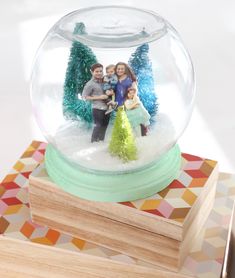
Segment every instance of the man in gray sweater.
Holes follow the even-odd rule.
[[[105,101],[106,100],[108,99],[108,95],[105,94],[102,87],[103,77],[103,67],[101,64],[97,63],[91,66],[92,79],[86,83],[83,90],[82,95],[83,98],[89,101],[92,101],[92,111],[94,122],[95,125],[92,133],[91,142],[95,142],[102,141],[104,140],[107,127],[109,122],[110,116],[110,114],[105,114],[106,110],[107,112],[108,107]]]

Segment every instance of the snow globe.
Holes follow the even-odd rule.
[[[31,80],[31,96],[34,113],[38,124],[48,142],[45,157],[45,165],[50,178],[62,189],[81,198],[98,201],[121,202],[145,198],[165,188],[177,177],[181,162],[181,154],[177,142],[186,127],[192,112],[194,96],[194,71],[190,57],[175,29],[164,19],[153,12],[126,6],[98,6],[77,10],[63,17],[51,28],[39,48],[34,63]]]

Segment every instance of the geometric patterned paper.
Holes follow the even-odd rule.
[[[30,216],[30,211],[28,199],[28,177],[31,172],[43,162],[46,143],[34,141],[27,149],[10,172],[3,180],[0,184],[0,233],[5,236],[61,248],[105,258],[112,260],[124,262],[131,264],[144,265],[153,268],[157,267],[140,260],[84,240],[66,235],[50,228],[38,225],[32,222]],[[225,247],[228,231],[228,226],[231,216],[233,203],[235,199],[235,178],[227,174],[221,174],[218,184],[214,207],[205,225],[197,239],[190,253],[186,259],[180,272],[188,274],[192,277],[205,278],[219,278],[222,266]],[[123,204],[143,210],[150,213],[159,214],[159,211],[165,217],[169,218],[175,216],[177,221],[182,221],[183,215],[187,215],[187,208],[191,206],[195,201],[203,184],[203,179],[208,175],[215,165],[213,161],[209,160],[204,160],[198,157],[186,154],[183,154],[183,166],[184,170],[181,174],[178,180],[172,183],[170,190],[162,192],[151,198]],[[181,209],[183,203],[185,210],[183,214],[182,212],[177,213],[177,206],[179,206],[174,200],[180,196],[182,197]]]
[[[207,180],[217,163],[216,161],[201,158],[193,155],[187,154],[182,153],[182,164],[181,171],[178,178],[173,181],[168,187],[154,195],[148,198],[130,202],[123,202],[118,204],[126,205],[148,213],[154,214],[165,218],[174,220],[182,223],[188,214],[191,208],[200,194]]]

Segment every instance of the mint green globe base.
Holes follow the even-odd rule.
[[[120,174],[95,172],[90,172],[69,163],[63,157],[51,144],[48,144],[46,150],[45,159],[45,163],[48,174],[53,181],[61,188],[65,191],[81,198],[94,201],[117,202],[131,201],[145,198],[151,196],[167,187],[178,176],[181,163],[181,153],[177,144],[165,154],[154,164],[143,169]]]

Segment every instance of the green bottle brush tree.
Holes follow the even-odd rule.
[[[132,129],[130,124],[123,106],[122,106],[118,108],[112,132],[111,140],[109,144],[109,150],[111,154],[111,155],[116,156],[123,160],[125,162],[138,159],[137,158],[137,148],[135,143],[135,139],[133,134]]]

